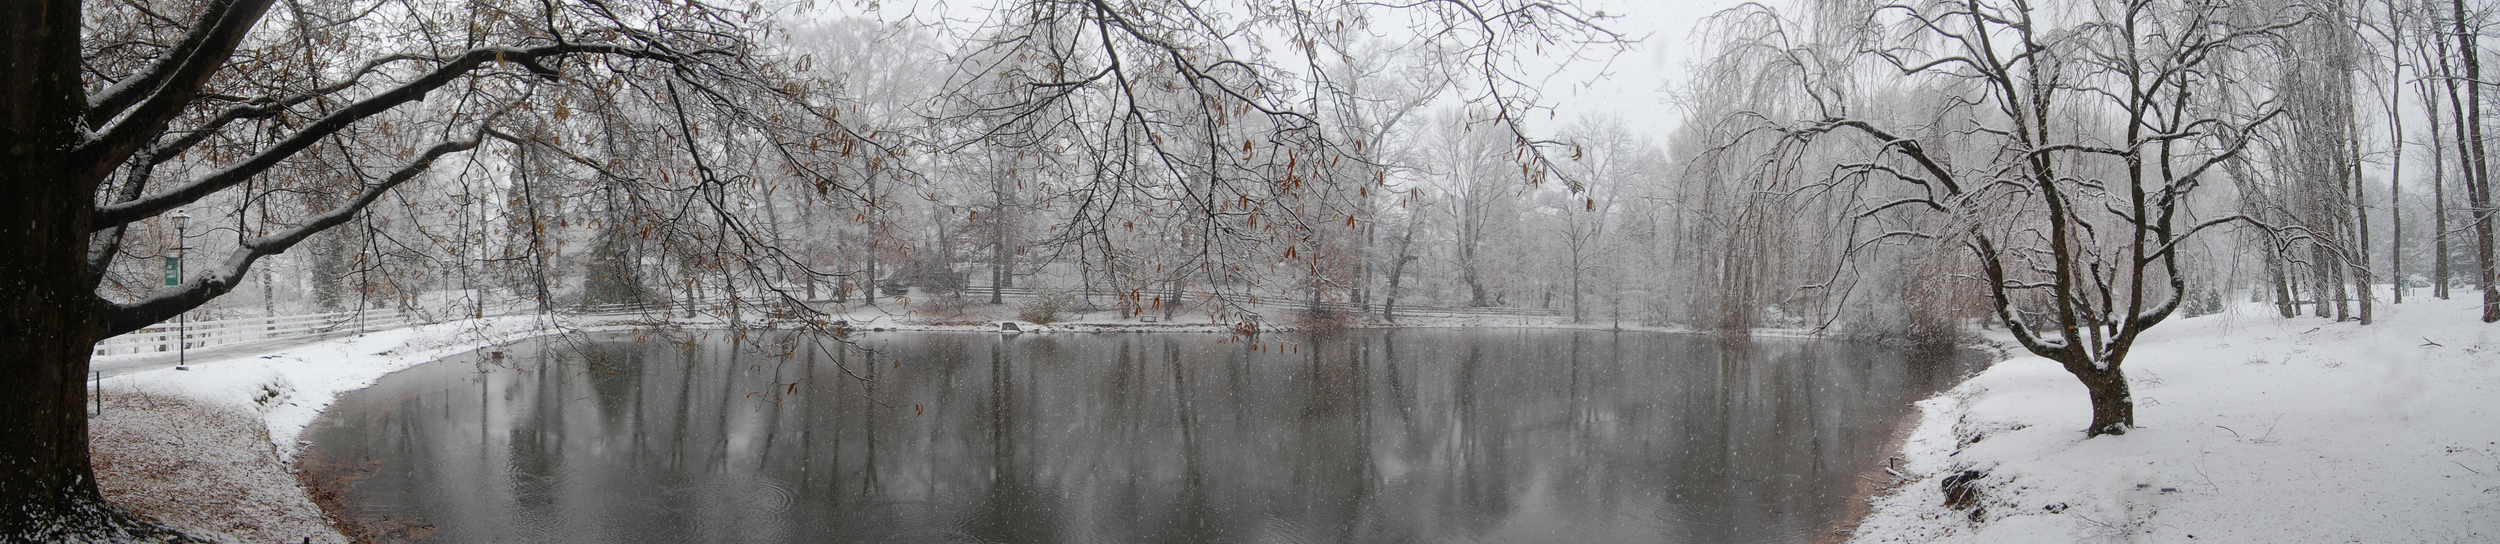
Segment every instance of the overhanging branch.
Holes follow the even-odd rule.
[[[98,207],[91,232],[122,225],[178,208],[245,181],[331,135],[358,122],[411,102],[422,100],[427,93],[444,86],[491,62],[512,62],[551,78],[554,73],[538,61],[545,57],[572,54],[604,54],[667,61],[680,60],[674,56],[648,50],[610,45],[575,44],[526,48],[492,47],[474,49],[451,59],[422,77],[356,102],[307,125],[304,129],[243,161],[158,194]],[[81,153],[119,154],[125,158],[131,150],[123,150],[108,137],[82,147]],[[130,137],[135,134],[120,134],[115,138]]]
[[[467,140],[444,142],[429,149],[411,163],[396,171],[380,182],[367,188],[348,203],[316,217],[306,223],[287,230],[245,241],[218,267],[201,276],[185,279],[181,285],[150,298],[125,304],[109,303],[103,336],[107,337],[122,334],[160,322],[200,305],[231,290],[259,258],[284,252],[311,235],[347,222],[389,190],[420,175],[443,156],[472,149],[479,145],[479,139],[474,136]]]

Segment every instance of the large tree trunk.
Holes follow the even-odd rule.
[[[1475,242],[1471,240],[1460,241],[1459,256],[1462,279],[1469,291],[1468,307],[1485,307],[1491,305],[1487,299],[1487,292],[1483,284],[1476,259]]]
[[[42,84],[8,87],[6,130],[6,160],[0,160],[0,204],[12,220],[0,223],[0,275],[9,279],[10,288],[0,290],[0,344],[11,354],[0,372],[0,405],[0,459],[0,541],[48,533],[35,525],[97,509],[102,505],[88,460],[84,378],[89,366],[89,353],[100,330],[99,303],[82,279],[92,192],[66,184],[68,159],[60,153],[76,135],[36,127],[69,127],[73,124],[28,122],[35,116],[79,116],[81,107],[27,94],[62,94]],[[22,50],[11,50],[7,62],[20,64],[61,59],[76,61],[76,52],[30,55]],[[71,92],[75,96],[75,71],[66,71]],[[12,49],[22,45],[23,33],[9,40]],[[16,13],[14,21],[28,21],[34,16]]]
[[[1571,319],[1574,324],[1583,322],[1582,301],[1582,278],[1576,269],[1577,265],[1575,263],[1575,270],[1571,282],[1571,290],[1569,301],[1572,313]]]
[[[2390,138],[2390,168],[2389,221],[2391,232],[2389,243],[2389,264],[2391,268],[2392,302],[2402,305],[2408,281],[2404,272],[2405,244],[2401,206],[2405,133],[2401,111],[2404,83],[2403,71],[2406,65],[2400,3],[2391,1],[2387,3],[2391,54],[2389,58],[2391,62],[2387,107]]]
[[[2500,286],[2493,285],[2500,277],[2500,263],[2495,263],[2493,217],[2490,170],[2482,131],[2481,88],[2479,54],[2475,31],[2468,28],[2466,7],[2464,0],[2452,0],[2456,17],[2455,26],[2460,43],[2458,50],[2465,68],[2466,105],[2461,130],[2472,144],[2466,150],[2472,163],[2472,174],[2468,179],[2468,201],[2473,212],[2469,222],[2474,225],[2477,261],[2476,280],[2483,292],[2482,317],[2483,322],[2500,322]]]
[[[140,528],[102,502],[89,460],[85,384],[91,350],[101,331],[105,306],[94,294],[85,265],[95,187],[75,173],[80,158],[72,156],[87,109],[80,76],[78,40],[79,1],[23,1],[0,6],[0,73],[10,82],[0,88],[0,211],[11,219],[0,224],[0,275],[9,287],[0,290],[0,348],[9,354],[0,366],[0,435],[0,542],[54,541],[162,532]]]
[[[2134,426],[2133,405],[2127,381],[2116,362],[2112,362],[2109,369],[2101,371],[2072,371],[2084,384],[2088,390],[2093,416],[2086,436],[2113,435],[2124,434]]]
[[[1007,176],[993,182],[994,203],[992,207],[991,242],[992,255],[989,304],[1003,304],[1003,290],[1012,286],[1012,233],[1009,229],[1010,207],[1009,191],[1012,187],[1012,172]]]
[[[1387,287],[1380,313],[1382,320],[1394,322],[1394,310],[1400,291],[1403,272],[1407,263],[1411,260],[1412,244],[1418,220],[1409,216],[1405,233],[1400,237],[1398,247],[1387,274]]]
[[[2373,293],[2374,273],[2370,257],[2370,226],[2366,193],[2359,168],[2361,163],[2360,138],[2355,116],[2347,116],[2344,130],[2350,135],[2347,162],[2343,171],[2349,200],[2347,208],[2351,210],[2354,250],[2350,252],[2353,262],[2349,268],[2348,277],[2352,286],[2352,295],[2357,306],[2355,316],[2362,325],[2373,324]],[[2400,183],[2391,174],[2391,183]],[[2394,173],[2402,173],[2399,167]]]
[[[10,145],[0,165],[0,199],[13,221],[0,222],[0,251],[0,277],[10,278],[11,289],[0,289],[0,343],[10,354],[0,373],[0,412],[0,475],[0,541],[56,541],[68,534],[128,533],[107,529],[129,523],[103,503],[89,462],[85,377],[89,369],[89,356],[101,328],[100,303],[82,279],[89,218],[88,193],[62,182],[67,161],[57,155],[62,148],[12,122],[6,135],[13,142],[43,142]],[[34,100],[20,95],[0,101],[24,105]],[[77,59],[73,53],[53,58]],[[76,112],[63,106],[55,112]]]
[[[2431,182],[2433,190],[2432,208],[2434,219],[2433,229],[2434,249],[2433,275],[2431,279],[2433,297],[2443,300],[2450,299],[2448,284],[2450,278],[2449,243],[2448,230],[2444,149],[2446,145],[2440,133],[2439,115],[2434,106],[2430,115],[2432,127],[2433,175]],[[2425,102],[2433,102],[2426,97]]]
[[[2472,180],[2474,168],[2466,147],[2465,112],[2454,77],[2455,69],[2451,62],[2447,39],[2433,40],[2437,47],[2436,61],[2438,86],[2433,90],[2445,90],[2439,94],[2449,103],[2449,111],[2455,118],[2453,143],[2458,154],[2460,180]],[[2433,284],[2435,297],[2446,301],[2451,296],[2449,285],[2453,270],[2450,258],[2450,231],[2448,224],[2446,185],[2444,178],[2435,174],[2433,199],[2435,255]],[[2440,155],[2450,142],[2441,139],[2439,129],[2441,116],[2430,94],[2425,94],[2425,102],[2430,104],[2435,169],[2446,163]]]
[[[77,35],[54,35],[57,20],[76,21],[81,14],[78,1],[11,3],[0,20],[7,38],[0,39],[0,66],[7,66],[10,85],[0,85],[0,133],[8,142],[0,151],[0,204],[12,220],[0,222],[0,275],[8,279],[11,287],[0,290],[0,343],[11,354],[0,374],[0,387],[11,392],[0,399],[0,458],[0,538],[22,536],[47,515],[101,503],[88,461],[83,382],[89,351],[100,328],[93,294],[82,282],[92,188],[72,186],[67,153],[79,139],[76,120],[86,112],[78,65]]]
[[[2288,266],[2278,252],[2270,251],[2267,258],[2269,277],[2276,305],[2281,317],[2287,319],[2296,317],[2300,311],[2297,295],[2293,290],[2294,285],[2286,270]]]
[[[2314,317],[2325,318],[2333,317],[2342,322],[2345,316],[2337,314],[2336,310],[2343,308],[2341,299],[2335,297],[2336,286],[2339,282],[2334,273],[2341,269],[2342,263],[2334,258],[2329,248],[2321,243],[2314,242],[2309,246],[2312,265],[2308,267],[2311,296],[2314,304],[2312,313]]]

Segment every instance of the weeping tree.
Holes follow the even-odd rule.
[[[2169,318],[2187,296],[2180,246],[2200,231],[2230,225],[2274,229],[2247,216],[2230,215],[2199,222],[2187,219],[2189,197],[2250,146],[2254,129],[2284,115],[2270,100],[2219,100],[2228,93],[2250,93],[2230,71],[2233,57],[2275,42],[2308,17],[2191,1],[2141,0],[2046,8],[2022,1],[1949,0],[1885,5],[1843,16],[1862,17],[1861,34],[1777,52],[1810,78],[1872,64],[1901,77],[1895,84],[1931,97],[1913,114],[1870,106],[1877,97],[1823,80],[1800,86],[1817,95],[1797,121],[1769,123],[1783,116],[1746,112],[1759,125],[1738,137],[1775,140],[1770,162],[1829,173],[1821,183],[1860,199],[1849,208],[1851,251],[1889,241],[1962,248],[1974,256],[1995,314],[2027,351],[2056,362],[2087,386],[2092,412],[2086,435],[2124,434],[2135,420],[2123,364],[2139,335]]]

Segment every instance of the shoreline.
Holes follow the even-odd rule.
[[[593,320],[556,324],[541,316],[509,316],[417,326],[216,361],[195,362],[189,371],[162,369],[108,377],[102,385],[110,412],[124,399],[154,399],[159,404],[179,404],[191,409],[161,420],[215,419],[258,420],[254,444],[222,444],[209,447],[222,453],[255,455],[254,484],[234,484],[238,477],[224,474],[195,475],[215,484],[194,487],[207,490],[270,489],[267,474],[283,475],[283,509],[253,516],[303,534],[280,535],[285,541],[343,542],[370,541],[371,537],[422,536],[430,528],[419,526],[384,527],[387,534],[351,537],[367,528],[350,523],[336,493],[323,488],[342,482],[312,482],[296,438],[342,393],[368,386],[385,374],[460,354],[550,335],[659,329],[679,332],[728,326],[720,321]],[[1000,334],[999,321],[1018,323],[1016,334],[1159,332],[1238,333],[1237,329],[1213,321],[1148,323],[1076,320],[1045,325],[1009,320],[902,321],[878,315],[852,325],[857,332],[973,332]],[[112,497],[134,511],[237,541],[263,541],[270,534],[213,530],[199,520],[236,515],[169,506],[218,501],[219,491],[182,491],[161,482],[144,491],[165,496],[153,502]],[[1521,320],[1505,317],[1491,324],[1470,318],[1427,318],[1395,323],[1345,323],[1344,329],[1528,328],[1709,335],[1713,333],[1665,328],[1561,323],[1557,319]],[[1916,412],[1903,416],[1882,451],[1896,452],[1914,424]],[[1857,525],[1866,508],[1852,506],[1847,515],[1817,533],[1828,536]],[[1874,485],[1862,476],[1851,504],[1858,505],[1891,486]],[[1752,336],[1765,338],[1855,340],[1823,337],[1789,330],[1765,330]],[[114,418],[98,417],[90,435],[118,432]],[[163,455],[183,455],[199,447],[185,442],[174,448],[156,448]],[[300,528],[304,519],[319,520],[322,531],[306,532]],[[1260,332],[1307,332],[1307,327],[1274,327]],[[231,538],[235,534],[253,534],[253,538]],[[1867,474],[1886,474],[1880,466]]]
[[[119,390],[105,397],[104,411],[91,420],[90,435],[98,486],[108,503],[203,539],[228,542],[313,542],[331,544],[351,542],[338,533],[334,524],[317,509],[267,437],[267,427],[251,414],[184,398]]]
[[[1855,540],[1862,525],[1875,512],[1877,501],[1900,491],[1903,487],[1919,481],[1908,472],[1908,448],[1929,417],[1930,400],[1953,394],[1961,385],[1977,378],[1993,366],[2017,358],[2015,351],[2005,343],[1986,336],[1982,336],[1955,347],[1990,354],[1990,360],[1977,371],[1956,381],[1955,385],[1928,398],[1914,402],[1891,427],[1891,432],[1881,449],[1887,455],[1878,465],[1860,472],[1853,480],[1854,487],[1843,515],[1815,532],[1811,544],[1843,544]]]
[[[568,330],[545,327],[533,316],[465,320],[382,331],[259,354],[190,363],[190,370],[156,369],[108,377],[98,384],[103,411],[90,419],[91,450],[97,460],[98,483],[112,504],[210,538],[238,541],[351,542],[315,504],[313,490],[302,483],[294,463],[297,436],[340,392],[360,388],[390,372],[464,352]],[[306,519],[318,521],[316,530],[302,526]],[[575,330],[597,330],[603,325],[592,323]]]
[[[1921,423],[1921,409],[1914,407],[1890,427],[1892,431],[1880,450],[1888,453],[1876,466],[1861,471],[1853,477],[1853,488],[1840,516],[1817,528],[1808,542],[1812,544],[1843,544],[1853,539],[1860,526],[1874,510],[1875,501],[1879,498],[1891,494],[1911,482],[1900,469],[1906,464],[1902,451]]]

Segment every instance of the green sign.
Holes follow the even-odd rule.
[[[180,260],[175,257],[165,257],[164,263],[165,279],[166,286],[176,286],[180,284],[181,268]]]

